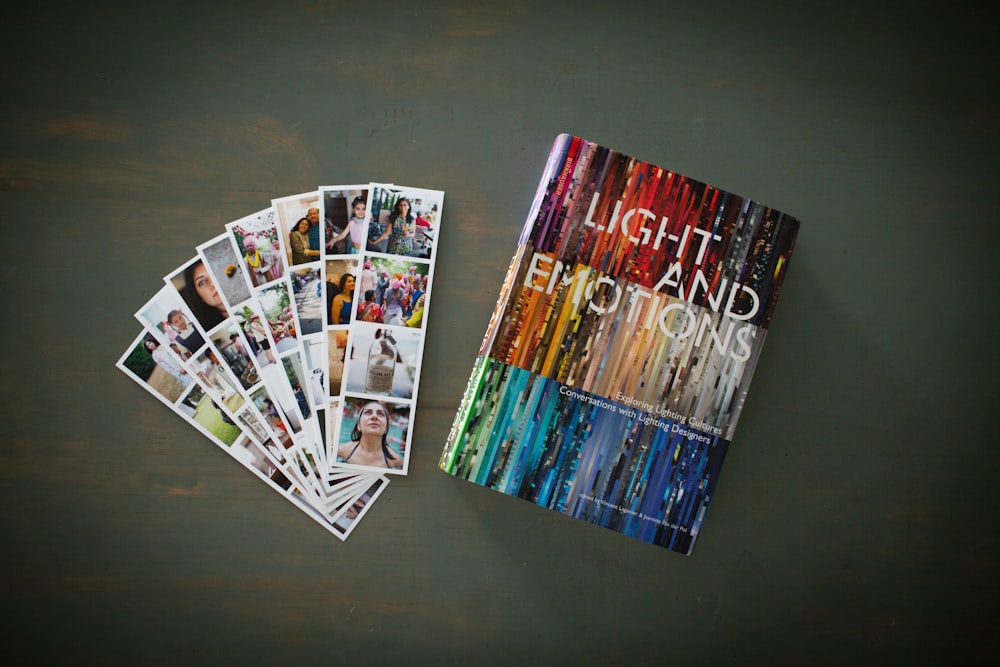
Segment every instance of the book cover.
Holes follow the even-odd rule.
[[[575,136],[563,134],[554,143],[439,464],[443,471],[495,490],[662,547],[689,555],[701,528],[757,362],[791,256],[800,221],[777,210]]]

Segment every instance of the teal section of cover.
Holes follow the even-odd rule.
[[[442,470],[486,487],[659,546],[690,554],[714,489],[730,441],[687,427],[682,420],[671,420],[576,389],[544,377],[482,356],[476,364],[470,385],[441,462]]]

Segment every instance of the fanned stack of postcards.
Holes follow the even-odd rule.
[[[116,365],[252,473],[341,539],[346,539],[386,487],[390,476],[407,474],[435,257],[434,247],[441,224],[444,192],[379,183],[363,185],[325,186],[306,193],[272,200],[271,206],[227,224],[223,233],[198,246],[192,259],[166,276],[163,287],[135,313],[142,329]]]

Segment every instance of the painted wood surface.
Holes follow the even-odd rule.
[[[23,6],[0,26],[0,209],[6,325],[1,328],[4,432],[0,460],[5,615],[11,655],[131,664],[762,664],[919,664],[947,657],[987,658],[997,627],[997,458],[992,422],[997,364],[988,291],[996,226],[998,52],[984,16],[965,9],[907,13],[833,2],[816,11],[790,2],[734,9],[731,3],[463,3],[433,1],[416,3],[85,3],[74,7]],[[437,460],[552,139],[560,132],[574,133],[784,210],[804,221],[795,256],[716,496],[694,556],[684,558],[453,479],[437,470]],[[446,190],[441,237],[410,474],[393,482],[346,544],[336,541],[113,368],[138,329],[132,314],[201,243],[275,198],[326,185],[370,180]]]

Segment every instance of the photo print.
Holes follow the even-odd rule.
[[[239,381],[245,392],[260,382],[260,375],[250,346],[235,316],[211,334],[211,342],[221,355],[224,362]]]
[[[210,241],[198,247],[198,253],[207,266],[215,285],[222,296],[225,303],[230,310],[251,298],[250,287],[246,263],[237,251],[231,234],[224,233]]]
[[[368,251],[411,257],[430,259],[433,255],[433,248],[439,227],[444,193],[439,191],[372,183],[370,187],[367,209],[369,229],[366,247]]]
[[[303,351],[303,360],[306,366],[306,371],[308,378],[307,382],[311,401],[316,408],[320,409],[324,406],[326,398],[326,337],[321,334],[304,338]]]
[[[275,211],[279,237],[284,249],[284,257],[288,265],[299,265],[320,260],[323,254],[323,227],[320,223],[320,199],[319,190],[271,200]]]
[[[346,392],[406,399],[414,398],[419,371],[423,337],[421,331],[405,328],[381,326],[359,323],[352,331],[348,355]]]
[[[287,448],[294,443],[293,436],[301,427],[294,412],[289,415],[290,405],[287,401],[283,403],[273,397],[267,386],[263,386],[253,391],[250,396],[251,401],[255,405],[265,421],[280,442]]]
[[[231,448],[232,455],[245,466],[256,470],[261,476],[265,477],[281,490],[288,491],[293,488],[292,482],[271,460],[264,452],[261,446],[248,437],[244,436],[235,442]]]
[[[119,366],[129,373],[138,381],[145,384],[150,391],[154,392],[170,405],[176,404],[184,393],[194,382],[194,376],[188,372],[177,356],[151,334],[143,334],[134,344],[131,349],[119,362]]]
[[[339,466],[401,474],[406,474],[409,445],[411,406],[402,402],[365,397],[347,396],[344,400],[341,414],[335,463]]]
[[[259,370],[277,362],[276,347],[265,318],[261,312],[255,309],[248,304],[244,304],[241,309],[234,313],[233,321],[242,333],[249,353],[253,358]]]
[[[244,433],[259,443],[265,443],[269,437],[268,432],[253,406],[250,405],[237,414],[237,419]]]
[[[194,384],[177,407],[192,421],[197,424],[225,445],[231,445],[241,433],[240,427],[219,404],[201,385]]]
[[[322,197],[325,242],[323,256],[352,254],[359,255],[364,251],[368,232],[367,202],[368,196],[368,185],[353,185],[351,186],[324,186],[319,189]]]
[[[290,270],[289,275],[292,285],[295,309],[299,323],[299,329],[303,335],[317,334],[322,331],[324,320],[324,302],[321,263],[317,263],[299,267],[294,267]]]
[[[364,261],[360,276],[358,292],[360,299],[356,314],[357,319],[364,322],[389,324],[421,329],[424,323],[424,315],[429,301],[430,267],[427,263],[416,260],[392,257],[368,256]]]
[[[204,388],[208,390],[214,399],[224,404],[233,414],[243,407],[245,400],[236,383],[213,349],[207,346],[204,351],[186,362],[188,368],[196,377]]]
[[[275,348],[279,355],[297,349],[299,345],[297,327],[288,288],[282,280],[260,289],[258,293],[258,300],[264,320],[268,327],[272,338],[275,342]]]
[[[345,366],[348,337],[348,332],[344,330],[329,330],[327,336],[328,380],[329,395],[334,398],[343,394],[342,384]]]
[[[227,232],[231,235],[252,287],[262,286],[281,278],[284,274],[286,264],[282,258],[282,252],[275,220],[274,208],[267,208],[226,225]]]
[[[359,498],[344,510],[343,514],[334,521],[333,526],[335,534],[346,540],[357,524],[373,505],[375,501],[387,487],[388,479],[383,476],[374,481]]]
[[[325,312],[327,326],[345,326],[349,324],[352,318],[353,306],[355,302],[356,288],[359,272],[359,260],[353,259],[334,259],[325,261],[325,282],[324,286]]]
[[[202,330],[208,333],[229,317],[229,310],[205,261],[200,256],[191,260],[181,269],[165,278],[165,282],[175,288]]]
[[[136,312],[135,316],[142,325],[152,331],[156,337],[181,359],[186,360],[206,346],[206,340],[201,330],[195,325],[193,317],[173,286],[164,285],[155,296]]]

